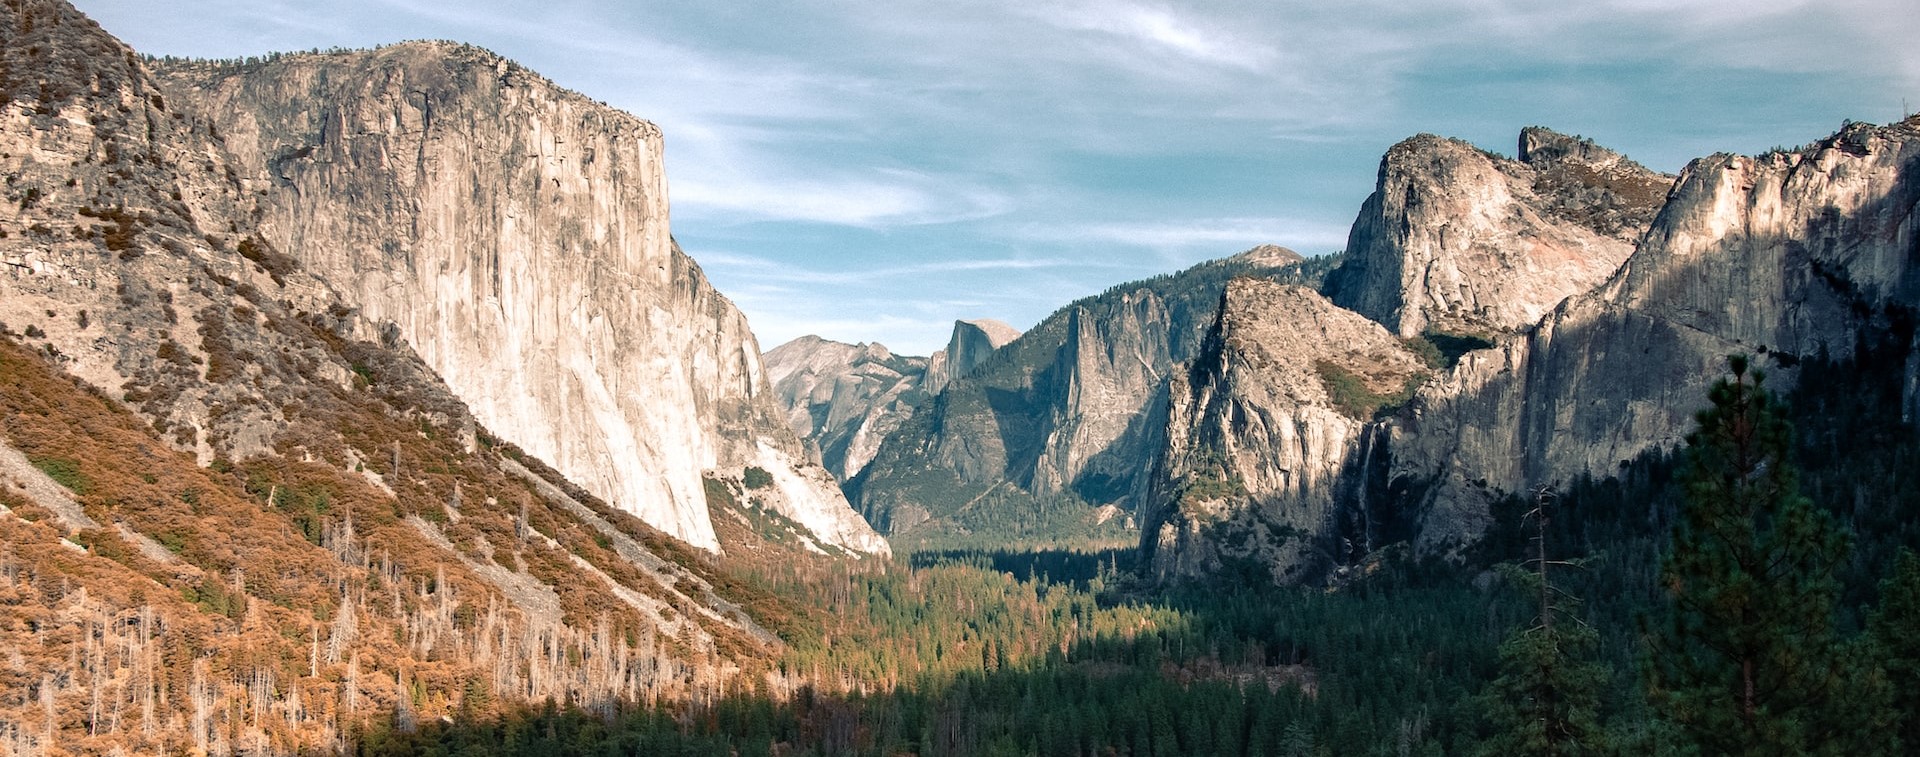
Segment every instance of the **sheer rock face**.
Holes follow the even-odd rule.
[[[925,390],[929,394],[937,394],[950,383],[969,374],[1002,347],[1018,338],[1021,332],[1002,322],[990,319],[956,320],[947,348],[931,355]]]
[[[1169,380],[1166,446],[1154,464],[1141,542],[1145,562],[1161,577],[1202,575],[1220,570],[1226,560],[1254,561],[1283,583],[1300,580],[1308,571],[1327,569],[1326,555],[1344,561],[1370,552],[1385,525],[1370,521],[1367,486],[1378,424],[1342,412],[1331,395],[1326,372],[1345,372],[1376,394],[1391,395],[1425,376],[1429,367],[1378,324],[1334,305],[1309,288],[1238,278],[1226,286],[1215,325],[1199,358]]]
[[[1176,365],[1198,355],[1227,280],[1239,274],[1282,275],[1302,259],[1290,251],[1271,246],[1195,267],[1184,273],[1119,287],[1060,309],[950,385],[884,442],[863,476],[850,487],[861,510],[882,529],[896,535],[952,528],[951,515],[990,499],[1003,507],[1024,507],[1064,495],[1088,504],[1133,507],[1164,433],[1165,381]]]
[[[1521,162],[1502,162],[1455,143],[1421,136],[1397,147],[1384,161],[1381,187],[1356,222],[1354,255],[1329,283],[1335,300],[1403,335],[1468,327],[1493,333],[1495,346],[1463,355],[1456,367],[1430,378],[1393,417],[1369,426],[1332,419],[1309,399],[1286,394],[1317,383],[1297,370],[1324,342],[1369,344],[1353,336],[1304,340],[1286,330],[1327,317],[1249,285],[1230,286],[1219,315],[1220,344],[1171,382],[1166,444],[1147,505],[1155,510],[1141,541],[1161,575],[1196,575],[1251,556],[1283,582],[1313,574],[1309,544],[1339,567],[1384,544],[1409,539],[1421,554],[1447,555],[1482,537],[1497,499],[1588,475],[1604,479],[1644,452],[1678,446],[1730,352],[1768,356],[1776,388],[1790,387],[1801,358],[1848,359],[1865,343],[1915,348],[1911,316],[1920,302],[1920,118],[1889,127],[1855,125],[1799,151],[1752,157],[1717,155],[1689,164],[1655,213],[1609,189],[1629,180],[1650,192],[1665,182],[1590,144],[1535,129],[1523,133]],[[1615,253],[1632,238],[1640,240],[1610,275],[1570,290],[1599,266],[1569,278],[1565,268],[1520,265],[1544,249]],[[1399,271],[1466,271],[1457,301],[1433,296],[1431,275],[1401,277]],[[1909,416],[1920,410],[1920,359],[1910,359],[1904,386]],[[1608,180],[1553,184],[1547,177],[1570,166]],[[1460,309],[1451,303],[1486,302],[1490,292],[1515,305],[1511,310]],[[1280,368],[1255,369],[1262,353]]]
[[[777,347],[764,355],[770,380],[792,430],[813,445],[822,464],[843,482],[853,479],[872,460],[884,438],[902,425],[927,398],[937,393],[955,378],[963,377],[992,356],[995,351],[1019,336],[1018,330],[995,320],[956,320],[948,347],[927,358],[895,355],[882,344],[846,344],[808,335]]]
[[[1328,289],[1335,303],[1376,320],[1404,337],[1430,330],[1464,334],[1485,334],[1529,328],[1563,299],[1595,287],[1618,269],[1660,204],[1673,180],[1587,141],[1531,127],[1521,133],[1519,161],[1492,155],[1461,141],[1421,134],[1392,147],[1382,160],[1376,191],[1366,200],[1350,234],[1346,263],[1330,277]]]
[[[804,449],[781,420],[746,321],[670,239],[660,132],[652,124],[580,97],[483,50],[444,43],[411,43],[369,52],[291,55],[255,67],[181,65],[163,73],[168,95],[211,119],[247,188],[264,194],[261,227],[266,243],[296,260],[391,342],[409,344],[473,410],[480,421],[595,494],[682,539],[710,550],[719,548],[705,501],[703,474],[737,475],[751,465],[775,472],[780,491],[769,502],[831,543],[871,553],[887,547],[849,508],[826,472],[805,463]]]
[[[338,191],[320,183],[285,186],[228,153],[227,124],[192,93],[160,85],[142,59],[63,0],[12,0],[0,6],[0,345],[0,454],[0,477],[20,479],[57,517],[0,517],[7,549],[27,558],[54,593],[34,593],[22,610],[49,622],[0,626],[0,647],[30,656],[9,668],[47,672],[46,701],[0,701],[0,720],[24,724],[46,711],[79,712],[88,701],[139,710],[133,690],[109,684],[141,675],[138,653],[96,664],[79,644],[138,617],[141,648],[186,645],[245,666],[209,682],[207,709],[178,696],[142,718],[102,728],[59,717],[10,742],[28,751],[157,754],[210,736],[202,720],[252,724],[198,750],[340,752],[359,715],[393,711],[406,687],[354,684],[401,678],[440,691],[483,676],[502,702],[688,701],[777,656],[781,642],[741,610],[716,564],[595,500],[533,459],[487,444],[467,407],[391,325],[357,314],[318,269],[337,264],[315,249],[312,268],[285,254],[281,234],[290,194]],[[359,194],[311,223],[424,204],[397,193]],[[226,575],[248,608],[241,618],[186,600]],[[62,459],[95,482],[89,493],[65,489],[31,463]],[[256,697],[225,695],[254,668],[281,683]],[[659,309],[722,308],[724,302],[691,286]],[[114,533],[154,563],[139,567],[111,545]],[[31,504],[3,481],[0,510]],[[439,122],[435,129],[499,130],[500,124]],[[665,277],[698,278],[691,265],[676,257]],[[784,484],[817,471],[769,468]],[[482,610],[480,622],[457,622],[454,607]],[[419,712],[423,719],[452,714],[442,701]],[[390,587],[391,604],[353,588]],[[305,709],[337,718],[279,718]],[[756,460],[791,454],[775,443]],[[313,660],[294,672],[272,661]],[[328,130],[370,144],[372,135]],[[92,538],[74,528],[99,524]]]
[[[1725,372],[1724,356],[1737,352],[1771,355],[1776,387],[1790,387],[1798,357],[1851,357],[1863,339],[1913,339],[1895,324],[1920,302],[1920,119],[1888,127],[1855,125],[1799,151],[1754,157],[1718,155],[1689,164],[1633,257],[1605,284],[1562,305],[1529,332],[1503,341],[1497,348],[1468,355],[1450,377],[1426,387],[1394,431],[1394,476],[1434,481],[1433,505],[1420,542],[1428,550],[1472,540],[1483,530],[1490,498],[1588,474],[1603,478],[1646,450],[1679,446],[1712,380]],[[1910,365],[1905,383],[1910,415],[1920,394],[1920,366]]]
[[[912,414],[925,395],[929,359],[895,355],[880,344],[846,344],[808,335],[774,348],[764,355],[776,398],[787,410],[787,422],[794,432],[815,445],[822,464],[842,481],[852,478],[871,460],[882,439]]]

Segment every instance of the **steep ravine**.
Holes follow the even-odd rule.
[[[1198,354],[1228,279],[1242,275],[1295,280],[1314,278],[1314,264],[1283,248],[1264,246],[1227,259],[1206,262],[1184,272],[1119,286],[1061,308],[947,387],[882,443],[871,464],[848,486],[862,512],[889,534],[917,539],[1003,532],[1005,523],[1048,511],[1064,520],[1040,527],[1040,531],[1101,525],[1135,509],[1164,430],[1165,381],[1176,365]]]

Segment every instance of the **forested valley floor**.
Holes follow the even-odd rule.
[[[1920,543],[1920,444],[1902,415],[1898,376],[1906,351],[1865,345],[1857,362],[1801,361],[1799,388],[1776,404],[1728,404],[1751,377],[1740,374],[1715,393],[1716,417],[1779,420],[1780,469],[1835,535],[1829,548],[1781,558],[1799,568],[1746,585],[1812,602],[1815,628],[1747,630],[1746,644],[1787,650],[1787,671],[1768,683],[1808,700],[1801,705],[1743,710],[1736,694],[1715,696],[1731,667],[1697,635],[1712,613],[1688,603],[1688,593],[1713,589],[1712,576],[1688,574],[1675,545],[1712,553],[1706,529],[1677,526],[1707,498],[1700,481],[1735,481],[1704,470],[1711,439],[1704,428],[1687,452],[1648,454],[1607,479],[1571,482],[1554,494],[1544,526],[1529,498],[1513,497],[1496,512],[1497,527],[1463,562],[1414,561],[1404,549],[1386,549],[1326,586],[1267,588],[1231,575],[1184,586],[1153,586],[1138,578],[1130,549],[1011,552],[981,548],[901,555],[883,571],[829,564],[744,568],[742,578],[783,597],[794,611],[781,668],[821,683],[795,691],[737,690],[711,701],[665,707],[628,707],[609,719],[554,705],[425,725],[409,733],[380,727],[360,735],[361,754],[835,754],[1244,755],[1545,753],[1687,753],[1724,736],[1766,752],[1896,753],[1916,727],[1914,630],[1920,629],[1920,561],[1902,553]],[[1748,545],[1765,545],[1793,519],[1762,502],[1748,516]],[[1531,559],[1541,554],[1556,568],[1543,591]],[[1772,476],[1765,460],[1745,480]]]

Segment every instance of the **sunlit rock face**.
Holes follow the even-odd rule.
[[[924,390],[929,394],[937,394],[949,384],[968,375],[1000,349],[1020,336],[1021,332],[1002,322],[990,319],[956,320],[947,348],[934,352],[930,359]]]
[[[884,552],[887,546],[847,506],[829,474],[810,463],[773,401],[751,330],[741,314],[671,240],[661,134],[654,125],[567,91],[485,50],[443,43],[410,43],[368,52],[290,55],[257,66],[180,65],[163,68],[165,88],[210,122],[239,167],[233,180],[262,195],[261,227],[267,243],[295,259],[369,323],[384,325],[386,341],[410,345],[489,427],[592,492],[681,539],[710,550],[719,548],[707,511],[703,474],[737,475],[749,466],[773,470],[781,495],[768,500],[827,541],[862,551]]]
[[[1566,298],[1600,284],[1618,269],[1664,199],[1672,180],[1588,141],[1531,127],[1520,134],[1518,161],[1493,155],[1462,141],[1421,134],[1392,147],[1382,159],[1376,189],[1365,203],[1351,231],[1346,262],[1330,276],[1328,291],[1335,303],[1376,320],[1404,337],[1431,331],[1461,334],[1487,334],[1528,328]]]
[[[928,358],[895,355],[882,344],[845,344],[807,335],[772,349],[765,356],[769,378],[793,431],[815,446],[822,465],[842,481],[853,477],[871,460],[882,439],[913,414],[915,407],[927,396]]]
[[[1158,575],[1189,577],[1255,568],[1282,582],[1330,577],[1381,546],[1406,541],[1421,555],[1453,555],[1485,534],[1493,502],[1540,487],[1613,476],[1645,452],[1678,447],[1729,353],[1758,354],[1780,390],[1791,387],[1804,360],[1852,358],[1864,344],[1916,354],[1912,314],[1919,305],[1920,118],[1888,127],[1852,125],[1807,147],[1754,157],[1719,155],[1694,161],[1676,179],[1654,174],[1587,142],[1536,129],[1523,132],[1518,162],[1487,155],[1460,142],[1422,136],[1397,145],[1383,160],[1380,184],[1356,221],[1349,255],[1325,287],[1337,309],[1305,296],[1238,283],[1228,288],[1207,351],[1170,381],[1167,432],[1148,497],[1142,547]],[[1430,373],[1409,401],[1369,424],[1342,418],[1307,396],[1324,382],[1300,372],[1333,344],[1364,351],[1376,338],[1312,329],[1339,320],[1325,310],[1376,321],[1408,347],[1416,336],[1475,334],[1487,344]],[[1902,385],[1909,417],[1920,407],[1920,362],[1910,358]],[[1348,365],[1393,367],[1390,350]]]
[[[1380,424],[1340,402],[1338,392],[1395,395],[1427,375],[1428,366],[1376,322],[1335,306],[1310,288],[1239,278],[1226,286],[1217,320],[1200,356],[1169,380],[1166,445],[1155,463],[1140,545],[1146,562],[1158,577],[1196,577],[1216,572],[1236,561],[1255,566],[1278,582],[1291,582],[1367,554],[1390,528],[1371,513],[1366,484]]]
[[[1802,359],[1852,357],[1860,344],[1914,338],[1901,324],[1920,301],[1920,242],[1914,223],[1920,195],[1920,120],[1887,127],[1854,125],[1802,149],[1753,157],[1718,154],[1689,164],[1632,256],[1603,284],[1565,301],[1527,331],[1502,340],[1496,348],[1468,354],[1451,374],[1425,387],[1393,429],[1393,477],[1432,483],[1421,545],[1436,552],[1469,542],[1484,530],[1491,499],[1588,475],[1605,478],[1648,449],[1678,447],[1729,353],[1761,354],[1777,388],[1789,388]],[[1908,365],[1904,392],[1912,415],[1920,366]]]

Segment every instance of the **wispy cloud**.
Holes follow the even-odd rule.
[[[792,260],[785,260],[759,255],[709,251],[700,256],[704,266],[717,269],[736,269],[744,279],[761,283],[850,285],[873,283],[891,279],[923,277],[936,274],[994,272],[1015,272],[1051,269],[1101,267],[1101,263],[1078,259],[960,259],[938,260],[910,264],[845,268],[828,268]]]
[[[989,217],[1009,211],[1009,199],[983,187],[954,186],[952,178],[897,171],[822,171],[810,176],[778,157],[768,155],[758,171],[733,164],[698,164],[672,181],[672,192],[676,217],[718,224],[770,221],[789,221],[871,227],[934,224]]]
[[[897,0],[887,3],[676,3],[591,0],[432,2],[428,0],[76,0],[83,10],[148,53],[251,55],[274,49],[372,45],[408,38],[452,38],[487,46],[567,86],[663,126],[676,235],[767,333],[786,333],[801,324],[824,335],[925,345],[943,340],[951,317],[995,316],[1029,323],[1076,294],[1268,242],[1310,253],[1339,249],[1384,148],[1413,132],[1434,131],[1504,149],[1519,125],[1540,122],[1587,134],[1669,169],[1695,154],[1807,142],[1847,117],[1886,121],[1920,93],[1920,16],[1908,0],[1607,0],[1559,5],[1527,0],[1355,0],[1343,4],[1297,0]]]
[[[1182,252],[1204,249],[1222,256],[1263,244],[1276,244],[1296,248],[1307,254],[1344,247],[1348,229],[1346,225],[1317,220],[1255,217],[1182,219],[1177,221],[1104,222],[1051,226],[1031,226],[1019,231],[1026,238],[1059,242],[1068,241],[1104,245],[1119,245],[1159,251]]]
[[[1278,57],[1270,46],[1226,31],[1223,24],[1205,21],[1193,13],[1163,6],[1121,2],[1100,2],[1068,6],[1035,5],[1028,10],[1044,22],[1069,30],[1096,32],[1133,44],[1149,53],[1168,54],[1196,62],[1251,71],[1261,71]]]

